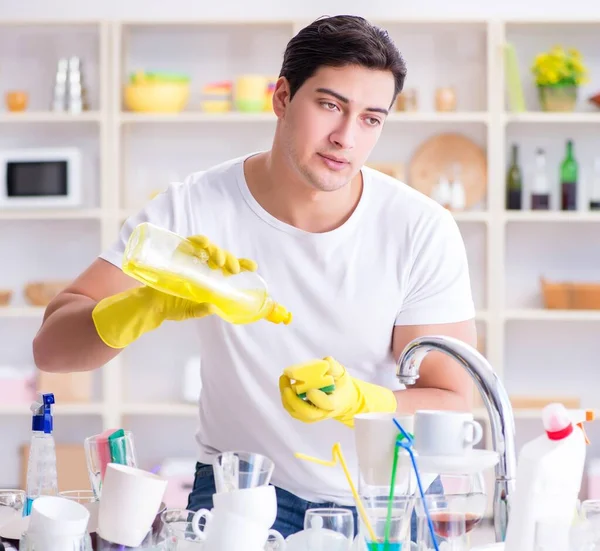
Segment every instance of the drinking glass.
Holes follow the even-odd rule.
[[[124,436],[112,439],[109,444],[106,438],[101,435],[90,436],[84,440],[84,446],[88,473],[93,491],[99,500],[101,496],[101,490],[107,463],[115,463],[127,465],[131,467],[137,467],[136,457],[133,436],[130,431],[125,431]]]
[[[231,451],[218,454],[213,463],[216,489],[218,493],[253,487],[269,485],[274,468],[273,461],[262,455],[256,453]]]
[[[437,493],[431,493],[425,496],[425,501],[419,498],[416,503],[417,523],[417,541],[420,551],[434,549],[432,538],[425,512],[425,504],[430,516],[435,538],[438,543],[445,541],[450,551],[462,551],[470,548],[469,534],[477,526],[484,516],[487,502],[482,474],[446,475],[441,476],[441,491]]]
[[[26,495],[25,491],[18,489],[0,489],[0,525],[10,522],[16,518],[21,517],[26,500]]]
[[[365,543],[366,547],[369,551],[399,551],[407,545],[410,539],[411,516],[414,508],[414,496],[395,491],[391,494],[389,485],[381,486],[374,486],[361,483],[359,493],[370,526],[367,526],[363,518],[359,514],[360,526],[360,536]]]
[[[308,538],[309,549],[317,551],[323,549],[329,551],[350,551],[354,536],[354,518],[353,514],[350,510],[342,508],[313,508],[306,511],[304,519],[304,529],[309,531]]]
[[[200,550],[203,544],[203,540],[194,533],[192,525],[194,513],[195,512],[183,509],[166,509],[161,516],[161,530],[156,539],[156,543],[165,551],[173,551],[185,549],[191,551],[195,549]]]

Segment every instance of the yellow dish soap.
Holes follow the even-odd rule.
[[[188,240],[173,232],[145,222],[138,225],[131,234],[126,247],[123,260],[123,271],[140,282],[159,291],[195,302],[212,304],[220,310],[222,319],[234,324],[246,324],[265,319],[273,323],[289,324],[293,316],[283,306],[275,302],[268,292],[266,283],[256,272],[244,272],[234,275],[225,276],[221,271],[210,268],[207,263],[208,254]]]

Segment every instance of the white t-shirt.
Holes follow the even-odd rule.
[[[144,210],[126,221],[116,244],[100,256],[120,268],[125,245],[133,228],[145,220],[185,236],[202,234],[239,257],[253,258],[274,299],[294,313],[290,326],[272,324],[264,320],[248,325],[230,325],[216,316],[182,323],[196,323],[201,360],[202,391],[199,405],[198,460],[208,463],[220,451],[243,450],[265,454],[276,463],[272,483],[312,502],[333,501],[346,506],[354,503],[341,467],[327,468],[294,457],[295,451],[329,460],[334,443],[339,442],[353,476],[358,476],[353,430],[332,419],[307,425],[292,418],[282,406],[277,382],[285,366],[332,355],[355,377],[399,390],[391,347],[393,326],[460,322],[475,316],[465,249],[459,229],[450,213],[431,199],[396,180],[366,167],[362,169],[364,183],[362,196],[353,214],[342,226],[330,232],[314,234],[286,224],[266,212],[249,192],[243,170],[244,156],[187,177],[183,183],[174,184],[150,202]]]

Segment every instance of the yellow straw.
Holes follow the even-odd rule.
[[[378,541],[370,523],[367,515],[353,482],[342,452],[341,445],[340,443],[335,443],[332,449],[332,460],[330,461],[323,460],[299,453],[294,454],[296,457],[302,459],[325,466],[332,467],[336,466],[339,460],[346,477],[355,501],[358,510],[373,542]]]

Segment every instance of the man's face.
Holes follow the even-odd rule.
[[[289,89],[286,82],[279,82],[281,103],[274,108],[280,118],[280,134],[282,149],[291,165],[308,185],[319,191],[334,191],[344,186],[358,173],[378,140],[394,94],[395,84],[393,75],[390,71],[372,70],[358,66],[348,66],[340,68],[322,67],[298,89],[293,99],[289,102]]]

